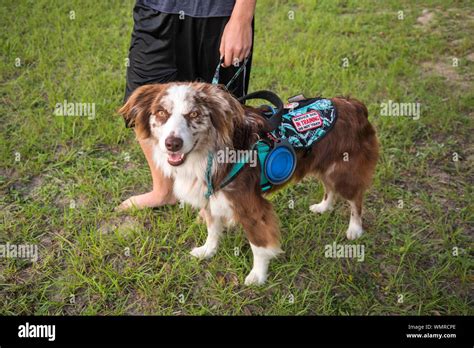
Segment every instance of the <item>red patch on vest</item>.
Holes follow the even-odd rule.
[[[295,128],[299,132],[305,132],[309,130],[317,128],[322,126],[323,122],[320,115],[318,111],[313,110],[306,113],[299,115],[293,116],[291,119]]]

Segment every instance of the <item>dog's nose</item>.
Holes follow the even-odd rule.
[[[165,139],[165,144],[166,148],[170,151],[175,152],[181,149],[183,145],[183,141],[181,138],[173,136],[170,136]]]

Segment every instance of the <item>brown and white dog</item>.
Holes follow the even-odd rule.
[[[264,117],[256,109],[244,106],[220,86],[194,82],[145,85],[137,89],[119,111],[130,125],[134,125],[139,138],[148,140],[153,146],[153,157],[157,167],[166,175],[174,179],[174,193],[177,198],[201,210],[206,222],[208,234],[205,244],[192,250],[191,255],[200,258],[209,258],[216,253],[220,237],[225,226],[234,223],[241,223],[249,240],[254,257],[252,270],[245,280],[245,284],[263,284],[266,280],[269,261],[280,253],[280,236],[278,220],[271,204],[262,194],[260,186],[260,166],[246,166],[232,182],[216,192],[207,199],[206,171],[209,152],[216,154],[220,149],[247,150],[263,135],[268,131],[268,125]],[[375,132],[368,120],[368,111],[364,104],[354,99],[339,97],[331,99],[338,112],[338,118],[332,130],[309,151],[297,151],[297,166],[291,180],[297,181],[308,175],[316,176],[322,181],[325,191],[323,201],[309,207],[312,212],[322,213],[332,209],[337,194],[350,203],[351,213],[347,236],[351,240],[360,236],[363,232],[361,216],[364,192],[370,185],[378,157],[378,143]],[[217,188],[232,168],[232,163],[218,163],[215,155],[212,167],[212,186]],[[282,186],[275,186],[270,192]]]

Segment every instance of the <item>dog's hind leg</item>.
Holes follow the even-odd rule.
[[[335,195],[334,190],[331,189],[327,182],[323,179],[322,181],[324,188],[324,194],[323,199],[320,203],[311,205],[309,208],[313,213],[325,213],[323,212],[329,211],[333,209],[335,199]]]
[[[363,232],[362,221],[362,211],[363,193],[359,191],[352,200],[348,200],[351,208],[351,215],[348,229],[346,235],[349,240],[353,240],[361,236]]]
[[[336,166],[331,176],[331,180],[334,184],[334,191],[343,198],[348,201],[351,209],[351,215],[348,230],[347,228],[346,235],[348,239],[353,240],[361,236],[363,232],[362,221],[362,213],[363,197],[364,191],[367,186],[366,173],[360,170],[361,166],[359,163],[361,159],[354,158],[349,166],[348,163]]]
[[[214,256],[217,250],[220,238],[224,227],[222,218],[218,216],[212,216],[209,211],[203,210],[199,213],[203,213],[206,221],[208,234],[206,240],[205,244],[200,247],[196,247],[190,252],[192,256],[194,256],[200,259],[206,259]]]

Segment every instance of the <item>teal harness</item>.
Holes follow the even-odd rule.
[[[260,167],[261,173],[264,173],[264,166],[265,160],[271,149],[267,143],[263,141],[259,141],[252,146],[252,151],[257,151],[258,160]],[[239,161],[233,165],[232,169],[226,177],[222,182],[218,188],[221,189],[226,186],[235,179],[235,178],[249,161],[246,157],[244,160]],[[205,195],[207,200],[215,191],[212,184],[212,172],[213,156],[212,152],[209,152],[206,173],[206,177],[207,191]],[[263,192],[268,190],[273,186],[269,181],[265,175],[261,175],[260,182],[260,186]]]
[[[283,102],[277,95],[268,91],[258,91],[237,99],[242,103],[250,99],[264,99],[272,103],[276,107],[264,106],[266,110],[262,110],[270,129],[265,138],[257,141],[249,151],[256,151],[260,168],[260,185],[262,193],[277,185],[282,184],[290,179],[296,167],[296,156],[295,149],[311,150],[312,146],[319,141],[328,133],[335,123],[337,115],[335,107],[330,99],[316,98],[308,99],[300,95],[289,99],[290,104],[284,108]],[[217,190],[221,189],[233,181],[249,161],[249,155],[235,162],[228,174],[219,186]],[[207,188],[205,196],[207,200],[215,191],[212,182],[212,167],[214,160],[213,153],[209,151],[205,176]],[[212,84],[218,83],[220,63],[219,62]],[[226,87],[235,80],[236,76],[245,68],[246,60]]]

